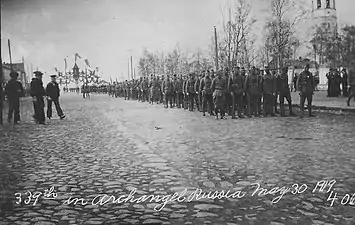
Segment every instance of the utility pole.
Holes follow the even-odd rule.
[[[130,60],[131,58],[131,71],[132,81],[134,79],[133,66],[133,57],[131,56]]]
[[[228,67],[231,71],[231,7],[229,10],[229,28],[228,43]]]
[[[215,52],[216,58],[215,62],[216,66],[216,74],[218,70],[218,48],[217,37],[216,26],[214,26],[215,41]]]

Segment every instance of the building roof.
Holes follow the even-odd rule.
[[[291,67],[295,67],[293,68],[299,69],[304,68],[308,63],[310,66],[310,68],[318,68],[318,66],[319,66],[317,62],[309,60],[310,59],[304,59],[300,60],[290,60],[288,63],[288,65]]]

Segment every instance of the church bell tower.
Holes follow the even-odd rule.
[[[338,28],[337,14],[336,7],[336,0],[312,0],[312,17],[314,25],[314,31],[315,31],[320,28],[325,34],[330,35],[336,35]]]

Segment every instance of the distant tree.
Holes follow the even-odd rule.
[[[286,61],[288,61],[292,58],[293,52],[291,47],[296,39],[298,43],[298,40],[296,33],[296,25],[307,15],[308,11],[304,10],[302,6],[303,1],[291,0],[270,0],[269,11],[271,12],[270,16],[267,21],[265,27],[266,32],[265,49],[267,52],[267,57],[269,61],[272,58],[276,65],[276,67],[280,67],[284,65]]]

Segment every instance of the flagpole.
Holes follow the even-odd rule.
[[[8,39],[8,48],[9,52],[10,64],[11,72],[13,70],[12,59],[11,48],[10,39]]]
[[[134,75],[133,72],[133,58],[131,55],[131,73],[132,81],[134,79],[133,76]]]
[[[130,61],[128,59],[128,80],[130,80]]]

